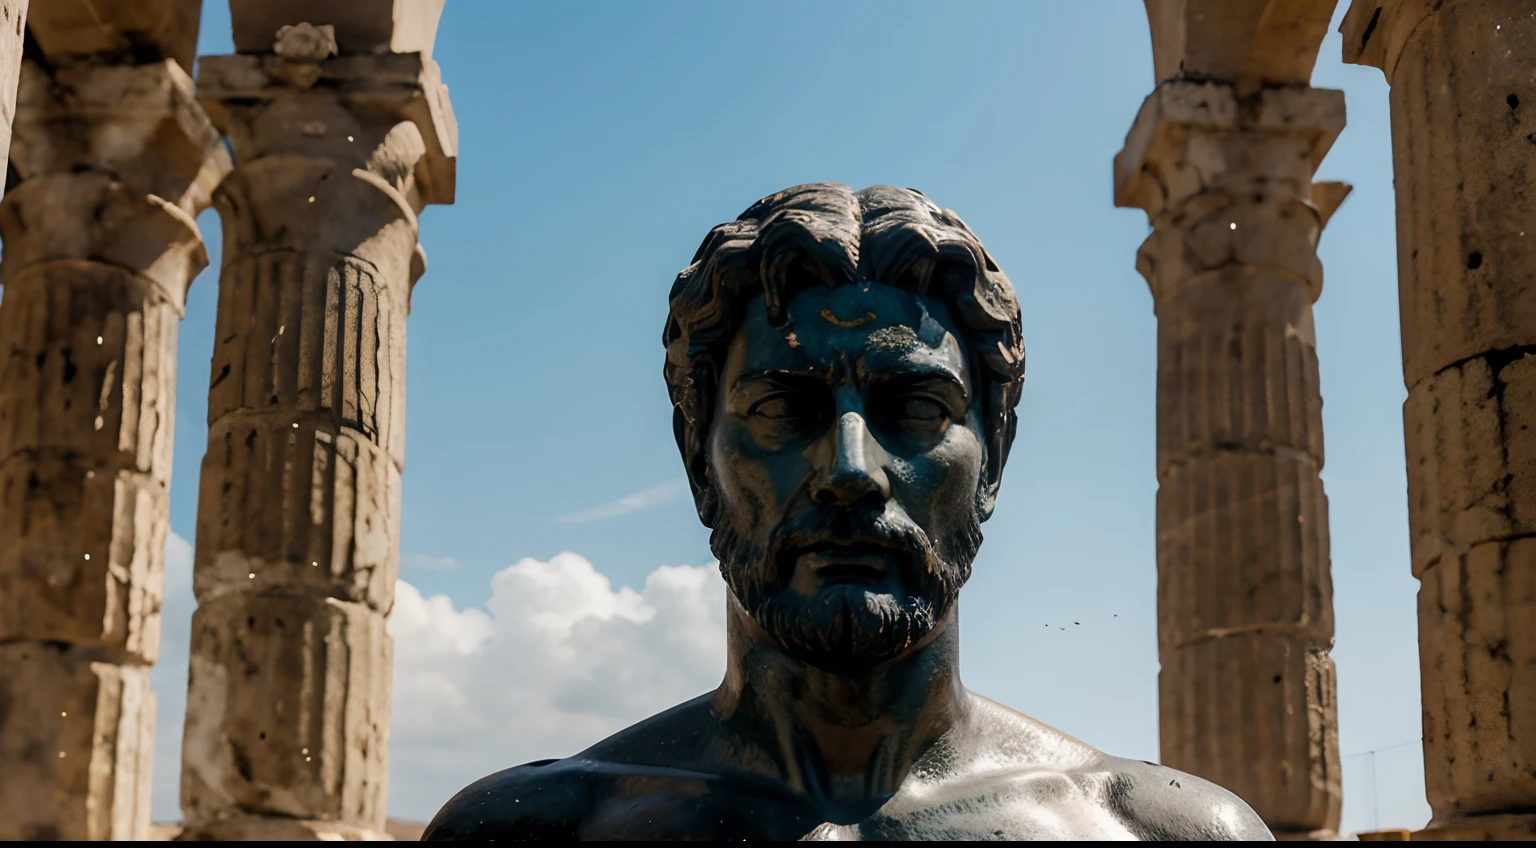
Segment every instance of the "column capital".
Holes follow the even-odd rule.
[[[1151,286],[1155,309],[1213,273],[1277,275],[1302,286],[1314,301],[1321,293],[1322,271],[1315,249],[1323,226],[1350,189],[1342,183],[1312,183],[1312,174],[1345,124],[1344,96],[1340,91],[1297,86],[1267,87],[1241,97],[1233,85],[1177,79],[1163,83],[1146,99],[1115,163],[1115,205],[1144,209],[1155,228],[1139,251],[1137,268]]]
[[[182,68],[190,70],[193,66],[202,0],[46,0],[32,3],[26,18],[26,27],[49,64],[55,68],[84,64],[113,64],[130,65],[165,59],[175,60]]]
[[[237,55],[201,58],[197,93],[217,125],[229,135],[238,163],[273,155],[324,158],[378,173],[395,186],[417,211],[427,204],[452,204],[456,181],[457,125],[439,67],[430,57],[444,0],[233,0],[230,12]],[[412,163],[381,163],[398,155],[382,149],[390,133],[404,121],[416,125],[425,149]]]
[[[193,216],[207,206],[209,193],[230,167],[219,133],[195,98],[191,79],[176,61],[169,59],[138,65],[76,65],[49,69],[34,61],[22,62],[10,161],[22,180],[87,172],[104,174],[131,190],[163,199]]]
[[[1221,83],[1179,79],[1161,83],[1144,102],[1114,163],[1115,206],[1143,208],[1151,216],[1209,187],[1212,181],[1225,175],[1228,159],[1218,145],[1198,145],[1201,136],[1243,133],[1295,138],[1305,144],[1309,174],[1317,168],[1346,123],[1344,92],[1300,86],[1266,87],[1249,97],[1239,97],[1236,87]],[[1245,162],[1246,169],[1252,170],[1255,163]]]
[[[1337,0],[1246,0],[1240,3],[1229,0],[1145,0],[1151,35],[1156,76],[1159,81],[1179,77],[1238,81],[1245,86],[1256,84],[1307,84]]]
[[[179,316],[183,313],[188,289],[193,279],[208,263],[208,256],[194,218],[185,210],[156,196],[134,192],[98,173],[73,176],[50,176],[23,182],[0,199],[0,238],[4,238],[4,250],[0,254],[0,277],[8,288],[23,285],[32,277],[30,272],[58,262],[82,261],[101,263],[126,270],[154,289]],[[44,284],[52,284],[50,276],[39,278]]]
[[[1381,69],[1390,82],[1399,59],[1410,37],[1424,20],[1439,10],[1444,0],[1353,0],[1339,27],[1342,38],[1342,58],[1345,63],[1375,66]]]
[[[144,64],[46,66],[30,60],[22,64],[10,161],[23,181],[0,200],[0,229],[5,241],[0,273],[9,287],[30,278],[27,270],[63,260],[99,262],[126,269],[157,288],[178,314],[183,308],[187,286],[208,261],[194,217],[210,205],[212,190],[230,169],[230,160],[219,134],[193,95],[192,81],[175,60],[165,59]]]
[[[456,179],[457,125],[437,64],[417,53],[337,56],[317,62],[295,61],[270,53],[202,57],[198,80],[198,95],[216,125],[229,135],[238,164],[267,156],[303,156],[334,159],[364,168],[373,164],[376,152],[396,125],[409,121],[418,129],[426,150],[414,164],[414,206],[453,203]]]

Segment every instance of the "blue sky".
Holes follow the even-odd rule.
[[[617,585],[639,588],[660,565],[707,564],[711,558],[683,486],[660,367],[667,289],[707,231],[772,191],[808,181],[917,187],[967,220],[1018,288],[1030,358],[1017,440],[973,579],[963,595],[963,676],[970,687],[1121,756],[1157,759],[1154,515],[1154,314],[1133,260],[1148,227],[1143,212],[1112,207],[1110,163],[1154,81],[1144,7],[1135,0],[909,2],[905,0],[761,3],[452,0],[444,14],[435,49],[460,123],[457,203],[422,214],[428,271],[415,289],[409,327],[407,453],[403,500],[402,579],[463,609],[488,602],[492,575],[520,560],[577,552]],[[1318,174],[1356,186],[1320,243],[1327,281],[1316,314],[1328,457],[1324,478],[1330,502],[1343,754],[1415,742],[1420,736],[1414,581],[1409,573],[1387,85],[1377,69],[1341,65],[1338,34],[1325,40],[1313,84],[1346,91],[1350,123]],[[212,211],[199,218],[214,262],[192,288],[182,329],[172,527],[193,537],[216,300],[219,226]],[[1426,822],[1419,748],[1411,744],[1378,753],[1376,802],[1365,757],[1346,758],[1346,830]],[[200,54],[231,52],[225,4],[205,6]],[[444,801],[457,787],[393,801],[415,815]],[[156,818],[175,812],[174,796],[156,795]]]

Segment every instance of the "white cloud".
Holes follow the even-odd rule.
[[[554,520],[566,523],[585,523],[632,513],[649,509],[671,502],[687,492],[686,480],[675,480],[631,493],[609,503],[558,517]]]
[[[642,589],[617,588],[585,558],[567,551],[545,562],[526,558],[491,577],[491,595],[485,608],[457,608],[445,594],[425,597],[410,582],[399,581],[390,622],[395,654],[389,809],[391,817],[425,821],[460,788],[485,774],[535,759],[568,756],[642,718],[714,688],[724,673],[724,585],[715,566],[662,566],[649,573]],[[152,674],[159,701],[152,806],[155,821],[178,820],[181,730],[184,718],[190,616],[196,605],[191,590],[192,547],[174,534],[168,544],[162,655]]]
[[[400,581],[390,627],[395,639],[394,713],[391,743],[390,807],[392,815],[425,820],[463,785],[494,771],[534,759],[568,756],[639,719],[714,688],[724,673],[724,586],[714,565],[660,567],[649,574],[641,591],[614,586],[584,558],[567,551],[545,562],[526,558],[493,576],[487,609],[457,609],[445,595],[426,598],[408,582]]]
[[[400,557],[400,566],[402,571],[410,570],[429,571],[447,571],[459,569],[459,563],[451,557],[436,557],[424,554],[405,554]]]

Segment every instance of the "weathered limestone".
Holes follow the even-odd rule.
[[[0,201],[4,298],[0,306],[0,566],[0,839],[134,839],[146,836],[154,707],[146,673],[156,657],[174,420],[177,331],[188,285],[208,261],[194,218],[229,162],[212,125],[194,99],[191,79],[169,54],[191,43],[139,41],[135,64],[112,63],[122,56],[63,50],[22,66],[10,162],[20,180]],[[33,4],[31,22],[40,34],[79,9],[65,4]],[[138,14],[175,4],[140,2],[131,8]],[[113,8],[102,6],[96,21],[110,30]]]
[[[0,643],[0,700],[8,709],[0,724],[0,761],[6,765],[0,800],[8,817],[0,826],[0,834],[15,840],[147,839],[155,709],[146,666],[96,660],[101,651],[31,640]]]
[[[1536,355],[1536,211],[1530,167],[1536,124],[1536,0],[1356,0],[1341,25],[1345,61],[1381,67],[1391,87],[1403,360],[1409,397],[1404,407],[1413,573],[1422,581],[1419,604],[1426,782],[1434,819],[1415,839],[1536,839],[1536,623]]]
[[[456,128],[437,66],[428,55],[442,1],[258,3],[236,1],[231,8],[239,55],[202,58],[198,94],[230,139],[238,165],[214,195],[224,226],[224,249],[209,405],[209,448],[202,467],[194,578],[199,607],[194,623],[182,780],[183,838],[372,838],[384,833],[392,646],[384,626],[394,598],[403,444],[406,326],[412,286],[424,270],[415,217],[426,204],[453,202]]]
[[[1155,76],[1160,81],[1178,78],[1226,81],[1247,88],[1265,85],[1307,85],[1337,0],[1144,0],[1153,45]]]
[[[1349,186],[1312,182],[1312,174],[1346,121],[1342,93],[1306,87],[1332,4],[1307,0],[1244,3],[1147,0],[1161,85],[1147,98],[1115,163],[1116,206],[1144,208],[1154,229],[1138,253],[1138,268],[1151,287],[1158,324],[1158,539],[1161,750],[1163,763],[1211,779],[1245,799],[1280,838],[1329,838],[1339,827],[1341,795],[1333,663],[1327,654],[1334,639],[1327,502],[1319,475],[1324,455],[1312,305],[1320,294],[1323,273],[1315,251],[1320,232]]]
[[[23,37],[28,8],[29,0],[0,0],[0,168],[4,167],[7,161],[15,109],[15,99],[23,50]]]
[[[56,66],[78,64],[134,64],[151,60],[172,59],[187,72],[192,69],[203,0],[39,0],[25,26],[51,65]]]

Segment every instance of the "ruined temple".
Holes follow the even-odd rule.
[[[149,762],[155,733],[183,733],[182,839],[392,838],[386,815],[392,648],[386,626],[398,569],[407,326],[412,289],[426,269],[417,215],[454,200],[457,127],[432,45],[444,0],[229,0],[235,55],[195,56],[202,0],[0,0],[0,160],[9,161],[0,220],[0,839],[148,839]],[[1350,186],[1312,178],[1346,123],[1343,93],[1308,85],[1336,0],[1145,0],[1155,60],[1147,97],[1113,162],[1114,204],[1145,210],[1152,231],[1132,260],[1151,288],[1157,325],[1157,550],[1162,761],[1239,793],[1281,839],[1336,838],[1342,802],[1332,646],[1334,625],[1318,353],[1312,311],[1324,288],[1316,244]],[[1536,103],[1536,0],[1344,0],[1343,59],[1380,68],[1390,84],[1412,560],[1402,566],[1418,578],[1426,788],[1434,819],[1413,839],[1536,839],[1536,472],[1536,213],[1526,201],[1533,136],[1513,117],[1523,97]],[[156,728],[147,671],[157,658],[176,389],[177,331],[188,288],[209,262],[195,218],[214,207],[225,233],[195,543],[195,612],[185,728]]]

